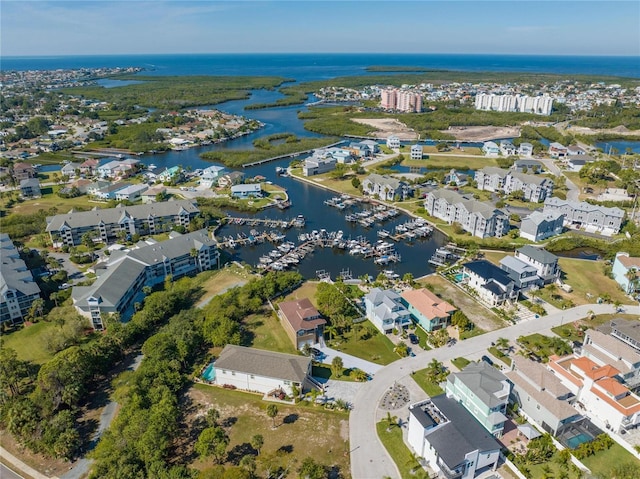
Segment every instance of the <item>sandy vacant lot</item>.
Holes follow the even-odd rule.
[[[624,126],[619,126],[614,128],[608,129],[594,129],[586,127],[575,126],[571,125],[563,132],[567,132],[572,134],[576,134],[595,135],[600,133],[611,134],[615,134],[624,136],[627,135],[638,135],[638,130],[630,130]]]
[[[400,140],[414,140],[418,138],[418,134],[396,119],[352,119],[352,121],[370,126],[376,129],[372,134],[375,138],[385,139],[390,136],[393,135],[397,136]]]
[[[497,139],[518,137],[520,134],[520,127],[506,127],[484,126],[469,126],[467,127],[451,127],[443,132],[454,136],[456,140],[465,141],[487,141]]]

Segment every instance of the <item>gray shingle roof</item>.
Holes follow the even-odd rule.
[[[306,379],[311,359],[306,357],[232,345],[226,345],[218,358],[214,363],[215,368],[234,371],[266,377],[292,381],[302,383]]]
[[[558,257],[555,255],[542,248],[540,248],[530,245],[525,245],[517,250],[517,252],[526,256],[534,260],[543,264],[554,264],[558,261]]]
[[[460,372],[450,375],[451,381],[455,380],[459,380],[477,396],[483,403],[489,407],[493,407],[501,405],[504,401],[496,397],[495,393],[498,393],[503,390],[503,382],[507,378],[495,368],[484,361],[475,363],[473,362],[468,365]]]
[[[182,210],[188,213],[199,213],[195,200],[180,200],[178,201],[170,201],[132,206],[119,206],[115,208],[99,209],[83,212],[71,212],[66,214],[62,214],[47,218],[47,226],[46,231],[58,231],[65,223],[72,228],[83,227],[97,225],[102,221],[108,224],[117,223],[122,217],[124,213],[135,219],[141,219],[151,217],[160,217],[176,215]]]
[[[24,261],[20,258],[16,249],[9,237],[7,233],[0,233],[0,293],[4,293],[9,289],[17,291],[20,294],[27,295],[39,294],[40,290],[31,273],[28,269]]]
[[[624,210],[616,207],[607,207],[599,205],[593,205],[586,202],[578,202],[567,200],[563,200],[557,197],[546,198],[544,207],[549,206],[558,208],[566,206],[574,210],[584,211],[586,212],[599,211],[606,215],[623,218],[625,214]]]
[[[114,307],[127,292],[131,287],[131,285],[145,269],[145,265],[139,262],[126,257],[122,261],[112,268],[107,269],[102,275],[100,275],[93,285],[84,287],[73,287],[72,296],[74,303],[84,304],[90,296],[97,299],[105,306]]]

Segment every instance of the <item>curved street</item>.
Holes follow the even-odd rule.
[[[377,436],[376,425],[387,413],[378,407],[384,393],[397,381],[410,379],[410,374],[414,371],[426,368],[429,362],[434,358],[442,362],[461,356],[470,359],[479,359],[491,344],[502,336],[513,343],[519,336],[536,333],[551,334],[551,328],[563,324],[585,318],[590,310],[597,314],[615,313],[615,306],[608,304],[588,304],[551,314],[542,318],[534,319],[458,342],[453,347],[444,347],[419,353],[414,357],[405,358],[394,362],[378,371],[373,380],[365,383],[356,395],[349,422],[350,435],[351,475],[355,478],[362,479],[401,478],[398,469]],[[624,305],[624,312],[628,314],[640,314],[640,306]],[[423,399],[414,394],[410,394],[410,403]],[[408,417],[398,417],[404,422]]]

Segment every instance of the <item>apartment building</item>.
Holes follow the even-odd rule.
[[[124,207],[120,205],[116,208],[98,209],[82,212],[71,211],[67,213],[46,218],[47,225],[45,230],[49,233],[54,246],[75,246],[81,243],[82,237],[85,233],[89,233],[97,239],[108,244],[118,239],[118,234],[122,232],[127,235],[151,235],[169,231],[177,225],[187,228],[193,218],[200,213],[195,200],[179,200]]]
[[[544,201],[547,197],[551,197],[554,185],[552,180],[546,177],[537,175],[531,175],[511,170],[507,170],[495,167],[486,167],[476,172],[475,179],[478,189],[509,194],[513,193],[517,191],[522,191],[524,200],[527,201],[537,202]]]
[[[197,231],[183,235],[173,231],[167,241],[159,242],[150,239],[131,250],[116,251],[111,254],[107,268],[91,286],[75,286],[72,292],[73,304],[79,313],[90,318],[93,328],[99,330],[104,328],[102,314],[118,313],[124,321],[133,314],[133,306],[144,299],[143,287],[163,283],[168,276],[172,280],[219,267],[219,253],[216,241],[210,237],[206,229]]]
[[[34,300],[40,298],[41,293],[40,289],[10,238],[7,233],[0,233],[0,323],[9,322],[13,324],[22,322],[28,314]]]
[[[430,215],[444,220],[451,224],[458,222],[464,230],[469,232],[474,236],[482,238],[495,236],[500,237],[506,234],[510,229],[509,219],[506,214],[489,203],[480,202],[469,196],[464,196],[452,190],[438,189],[427,194],[424,204],[426,210]]]
[[[565,215],[565,221],[564,225],[568,227],[584,229],[587,231],[607,235],[617,234],[621,227],[625,214],[624,210],[616,207],[608,207],[597,205],[593,205],[586,202],[577,202],[554,197],[545,199],[543,213],[548,214],[559,212]]]

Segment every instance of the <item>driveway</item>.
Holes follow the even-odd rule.
[[[587,304],[540,318],[524,322],[458,342],[453,346],[422,352],[413,357],[404,358],[378,370],[373,380],[363,384],[355,397],[354,408],[350,415],[351,474],[353,478],[378,479],[385,476],[396,478],[400,477],[397,467],[378,438],[375,424],[383,416],[379,404],[384,393],[396,382],[403,383],[409,379],[412,372],[425,368],[433,358],[444,362],[460,356],[474,361],[486,353],[486,349],[500,337],[504,337],[514,343],[518,336],[536,333],[551,334],[551,328],[564,323],[584,318],[591,309],[596,314],[615,313],[614,305],[594,304]],[[414,388],[409,387],[410,403],[416,402],[424,398],[424,394]],[[632,314],[640,314],[640,306],[628,306],[625,311]]]

